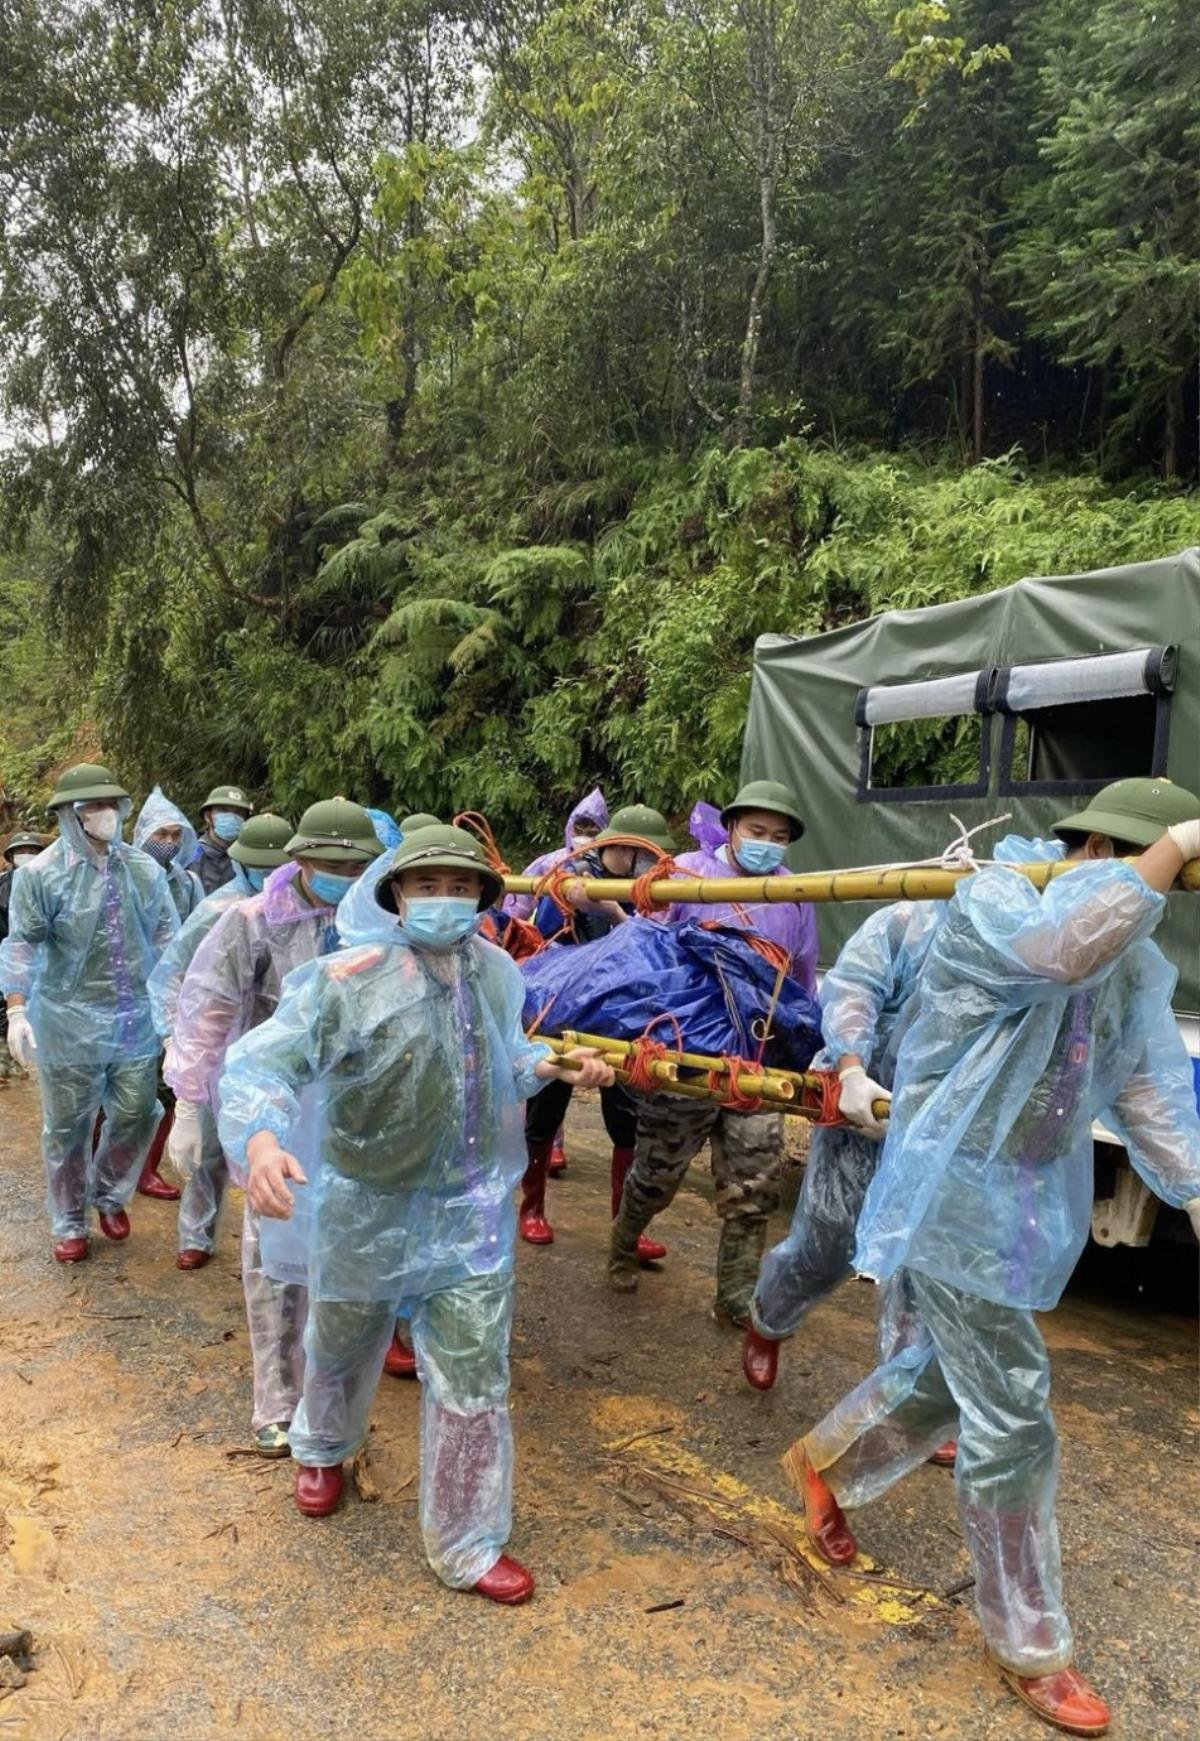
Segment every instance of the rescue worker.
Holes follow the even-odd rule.
[[[784,1153],[782,1115],[771,1112],[746,1113],[664,1094],[639,1097],[637,1154],[624,1186],[612,1234],[608,1271],[611,1287],[626,1293],[638,1287],[638,1240],[653,1218],[670,1205],[693,1160],[708,1141],[721,1226],[713,1318],[719,1323],[745,1328],[765,1242],[769,1217],[778,1204]],[[679,874],[708,878],[783,875],[785,851],[805,832],[797,798],[787,787],[770,780],[746,784],[720,815],[728,834],[727,844],[678,857]],[[668,924],[695,917],[756,932],[786,950],[788,972],[809,992],[814,993],[817,949],[816,923],[811,907],[801,902],[715,905],[673,904],[663,915]]]
[[[839,1072],[842,1126],[818,1127],[811,1134],[802,1184],[788,1236],[764,1258],[742,1347],[746,1380],[756,1389],[769,1390],[776,1381],[780,1341],[796,1332],[810,1308],[850,1275],[856,1227],[865,1194],[876,1168],[886,1127],[873,1110],[879,1101],[890,1101],[897,1051],[917,1008],[920,971],[944,908],[940,902],[898,901],[873,913],[845,944],[821,987],[823,1049],[813,1067]],[[885,1359],[898,1351],[894,1344],[885,1346]],[[953,1461],[945,1447],[942,1460]]]
[[[165,796],[157,784],[147,798],[134,824],[133,843],[154,858],[166,873],[181,925],[186,922],[206,895],[198,874],[188,868],[197,851],[198,843],[196,832],[182,811]]]
[[[253,805],[243,789],[235,785],[218,785],[211,790],[201,807],[204,826],[191,867],[199,877],[205,896],[234,879],[234,869],[228,855],[230,847],[253,810]]]
[[[1035,844],[1010,837],[995,853],[1003,861],[961,882],[927,951],[916,1015],[899,1050],[887,1141],[860,1218],[854,1268],[876,1280],[905,1277],[926,1336],[918,1359],[909,1350],[880,1367],[784,1456],[785,1469],[803,1496],[808,1531],[818,1552],[833,1565],[852,1560],[857,1548],[842,1510],[880,1495],[957,1427],[956,1479],[962,1525],[974,1561],[976,1603],[989,1654],[1006,1684],[1045,1721],[1072,1734],[1099,1735],[1109,1726],[1109,1710],[1074,1667],[1072,1635],[1063,1604],[1055,1502],[1058,1457],[1046,1349],[1032,1314],[1054,1308],[1088,1236],[1092,1195],[1092,1119],[1103,1117],[1152,1191],[1200,1222],[1200,1129],[1191,1066],[1169,1005],[1177,974],[1150,938],[1184,863],[1200,857],[1200,799],[1163,780],[1120,781],[1058,828],[1078,866],[1041,892],[1007,866],[1038,855]],[[1125,843],[1144,848],[1131,865],[1112,856]]]
[[[409,1317],[422,1379],[420,1521],[429,1563],[444,1583],[510,1605],[527,1600],[535,1587],[529,1572],[503,1552],[511,1527],[512,1435],[507,1403],[515,1231],[513,1188],[522,1165],[521,1102],[565,1070],[522,1032],[523,981],[509,957],[477,936],[481,916],[502,890],[479,842],[465,830],[441,825],[414,831],[360,879],[341,910],[344,950],[292,974],[274,1016],[232,1048],[221,1085],[221,1135],[232,1160],[247,1167],[249,1200],[264,1217],[288,1217],[307,1174],[296,1155],[300,1127],[315,1122],[322,1168],[316,1188],[310,1261],[311,1305],[303,1396],[291,1429],[297,1509],[310,1518],[332,1513],[343,1491],[342,1467],[365,1440],[373,1398],[397,1315]],[[594,1054],[578,1052],[574,1081],[603,1088],[613,1074]]]
[[[134,823],[133,844],[150,854],[164,869],[182,926],[205,897],[199,877],[187,867],[196,851],[198,837],[183,813],[155,785]],[[160,1075],[157,1092],[165,1108],[136,1184],[138,1194],[160,1200],[179,1201],[181,1191],[160,1176],[159,1168],[172,1129],[175,1106],[174,1097]]]
[[[655,854],[633,843],[640,840],[669,855],[675,846],[662,813],[641,804],[619,809],[588,851],[577,852],[562,861],[587,878],[609,879],[633,877],[652,867]],[[522,1183],[519,1229],[522,1238],[532,1244],[551,1244],[554,1235],[545,1214],[545,1185],[556,1134],[560,1131],[572,1096],[572,1082],[565,1080],[553,1084],[529,1103],[526,1115],[527,1168]],[[610,901],[591,901],[581,894],[570,894],[573,915],[565,925],[557,905],[547,896],[540,901],[534,915],[535,926],[558,946],[588,943],[608,934],[616,925],[624,923],[632,909]],[[610,1168],[611,1214],[617,1215],[625,1179],[634,1161],[640,1105],[624,1086],[615,1083],[601,1093],[601,1113],[612,1146]],[[639,1235],[635,1248],[637,1262],[659,1261],[667,1255],[666,1246]]]
[[[59,838],[22,868],[13,881],[8,936],[0,947],[0,988],[8,998],[9,1046],[21,1065],[39,1067],[42,1106],[42,1144],[56,1259],[66,1264],[86,1260],[93,1206],[105,1237],[120,1242],[131,1232],[126,1208],[163,1110],[155,1093],[159,1046],[152,1022],[146,981],[156,959],[179,927],[164,870],[150,856],[120,840],[121,827],[132,806],[128,792],[100,765],[82,763],[64,772],[48,805],[59,822]],[[101,1110],[105,1121],[93,1151],[93,1132]]]
[[[15,871],[32,861],[46,844],[39,836],[26,832],[18,832],[11,837],[3,850],[5,867],[0,873],[0,945],[8,933],[8,918],[12,884]],[[27,1073],[10,1054],[7,1043],[7,1006],[0,999],[0,1091],[7,1089],[11,1078],[24,1078]]]
[[[355,878],[382,851],[366,810],[340,797],[311,805],[285,846],[290,862],[269,875],[262,893],[230,906],[198,948],[188,968],[177,1001],[166,1079],[189,1111],[183,1115],[188,1129],[197,1128],[202,1103],[217,1111],[217,1087],[229,1045],[272,1014],[288,972],[338,948],[338,906]],[[306,1223],[298,1215],[291,1229],[263,1232],[257,1212],[248,1199],[243,1220],[242,1271],[254,1375],[253,1446],[264,1458],[288,1455],[287,1429],[299,1396],[303,1367],[303,1331],[307,1308]]]
[[[164,952],[148,981],[155,1029],[169,1050],[182,982],[198,949],[228,908],[261,893],[268,873],[288,862],[286,847],[294,831],[288,820],[266,811],[250,818],[229,851],[235,878],[204,899]],[[217,1137],[215,1117],[210,1103],[177,1101],[168,1143],[168,1156],[185,1181],[179,1208],[177,1268],[190,1272],[206,1266],[214,1252],[217,1223],[228,1180],[226,1162]]]

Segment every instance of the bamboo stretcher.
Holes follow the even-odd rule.
[[[653,904],[767,904],[775,902],[831,903],[836,902],[949,899],[960,881],[974,872],[970,867],[949,869],[933,866],[898,870],[849,869],[763,877],[697,878],[678,876],[651,883],[648,891]],[[633,897],[634,879],[563,877],[564,892],[581,888],[586,898],[629,903]],[[1079,861],[1051,861],[1008,867],[1043,888],[1053,879],[1078,867]],[[544,888],[544,879],[518,876],[504,877],[506,893],[531,894]],[[1185,864],[1176,887],[1200,892],[1200,859]]]

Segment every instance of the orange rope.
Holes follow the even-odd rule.
[[[710,1071],[707,1076],[707,1087],[714,1096],[720,1096],[726,1085],[725,1077],[728,1081],[728,1092],[721,1101],[722,1108],[741,1113],[752,1113],[761,1110],[763,1103],[761,1098],[747,1093],[741,1088],[740,1079],[743,1071],[755,1072],[757,1067],[750,1061],[731,1054],[722,1054],[721,1059],[722,1068]]]
[[[535,902],[544,896],[550,899],[564,918],[569,920],[573,918],[575,910],[566,898],[564,891],[567,882],[578,879],[580,873],[570,867],[570,860],[563,860],[549,869],[535,880],[531,893]]]
[[[467,810],[454,816],[452,825],[466,829],[475,834],[483,845],[491,868],[501,875],[511,875],[511,868],[504,860],[500,852],[491,827],[485,816],[478,812]]]
[[[839,1125],[843,1123],[840,1111],[840,1078],[835,1070],[816,1070],[807,1072],[808,1079],[801,1094],[801,1106],[814,1115],[812,1122],[819,1126]]]
[[[665,1044],[652,1038],[652,1031],[660,1022],[669,1021],[674,1031],[676,1053],[683,1051],[683,1034],[678,1020],[672,1012],[663,1012],[649,1022],[636,1042],[625,1066],[628,1087],[647,1093],[658,1093],[660,1086],[649,1070],[649,1064],[669,1061],[669,1049]]]

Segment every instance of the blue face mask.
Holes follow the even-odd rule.
[[[329,873],[307,870],[305,874],[306,883],[313,894],[320,900],[332,906],[337,906],[351,887],[354,877],[342,877]]]
[[[407,939],[413,944],[436,949],[448,949],[477,932],[482,919],[476,899],[453,897],[418,897],[406,899],[401,927]]]
[[[217,810],[213,812],[211,825],[213,833],[222,841],[231,842],[237,839],[244,824],[245,818],[237,812]]]
[[[753,839],[740,839],[733,852],[739,865],[750,875],[769,875],[782,864],[787,848],[777,843]]]
[[[265,885],[267,873],[264,869],[256,869],[243,866],[242,873],[251,887],[256,892],[261,892]]]

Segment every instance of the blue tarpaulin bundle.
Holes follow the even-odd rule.
[[[776,968],[758,953],[746,931],[691,921],[670,925],[635,917],[591,944],[549,947],[521,966],[526,983],[524,1019],[527,1026],[541,1016],[540,1028],[550,1035],[573,1029],[634,1042],[657,1016],[674,1015],[682,1033],[682,1049],[714,1056],[757,1057],[760,1043],[755,1025],[771,1015],[771,1035],[762,1060],[773,1067],[803,1070],[820,1046],[820,1006],[791,976],[784,973],[772,1014],[778,979]],[[674,1027],[665,1019],[653,1029],[654,1038],[674,1047]]]

